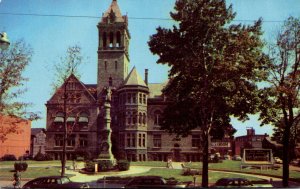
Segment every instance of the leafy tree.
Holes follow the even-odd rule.
[[[293,17],[290,17],[285,21],[281,31],[277,34],[276,44],[269,44],[269,50],[270,62],[265,66],[269,73],[268,82],[271,85],[261,90],[261,97],[263,100],[260,108],[261,110],[261,119],[263,124],[272,123],[276,126],[276,131],[274,136],[279,142],[283,144],[283,186],[288,187],[289,169],[289,162],[291,159],[291,154],[294,150],[298,128],[298,124],[300,117],[298,109],[299,104],[300,70],[299,66],[300,62],[300,20]]]
[[[6,136],[11,133],[17,133],[23,131],[18,127],[18,123],[22,120],[20,119],[15,119],[15,121],[10,122],[10,126],[4,122],[6,122],[5,116],[14,116],[25,119],[34,120],[39,118],[38,114],[33,112],[29,112],[26,108],[30,106],[31,104],[27,102],[23,102],[19,101],[19,97],[26,92],[26,88],[23,88],[24,84],[28,79],[22,75],[27,65],[30,63],[33,52],[32,48],[22,40],[16,42],[11,44],[9,49],[0,51],[0,140],[6,140]]]
[[[170,101],[164,110],[162,128],[181,136],[185,136],[189,134],[192,129],[201,128],[202,138],[203,166],[202,173],[202,187],[208,187],[208,158],[209,148],[208,144],[211,130],[216,127],[225,127],[230,128],[230,116],[233,115],[243,121],[248,119],[247,113],[252,114],[256,112],[256,106],[259,101],[257,94],[257,87],[256,83],[264,79],[265,74],[262,68],[267,58],[262,52],[263,43],[260,39],[261,35],[261,20],[256,21],[252,26],[246,26],[239,24],[230,24],[236,15],[232,10],[232,6],[226,7],[225,1],[219,0],[177,0],[175,4],[175,12],[171,12],[171,17],[179,24],[170,29],[158,27],[156,34],[152,35],[148,43],[153,54],[160,56],[156,63],[163,64],[169,64],[170,68],[168,85],[164,88],[163,93]]]

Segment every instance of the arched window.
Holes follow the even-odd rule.
[[[156,110],[154,113],[154,125],[160,125],[161,121],[161,111],[160,110]]]
[[[103,43],[103,47],[106,48],[107,46],[107,37],[106,32],[104,32],[102,38]]]
[[[109,47],[113,47],[113,41],[114,35],[113,37],[113,32],[110,32],[109,41]]]
[[[116,47],[121,47],[121,34],[119,30],[117,33],[117,40]]]
[[[109,86],[112,86],[113,84],[113,82],[112,77],[109,77]]]

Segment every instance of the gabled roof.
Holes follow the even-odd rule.
[[[148,88],[145,82],[142,78],[137,71],[135,67],[133,67],[133,68],[125,80],[123,86],[141,86],[146,87]]]
[[[43,128],[31,128],[31,135],[35,135],[41,132],[42,130],[44,132],[45,129]]]
[[[104,13],[103,18],[105,18],[109,17],[112,12],[115,14],[116,20],[114,21],[119,22],[123,22],[125,21],[123,17],[122,16],[120,9],[118,5],[117,0],[113,0],[110,6],[106,12]]]
[[[55,92],[48,102],[52,101],[52,99],[56,96],[59,91],[63,91],[64,90],[63,88],[68,81],[73,79],[80,84],[87,93],[90,98],[94,101],[96,101],[95,95],[94,97],[90,90],[88,90],[87,86],[83,83],[73,74],[71,74],[66,80]]]

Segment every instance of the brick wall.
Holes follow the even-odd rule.
[[[0,141],[0,157],[4,156],[6,154],[12,154],[16,156],[16,158],[23,155],[28,151],[29,153],[30,147],[31,126],[31,122],[26,120],[23,120],[19,118],[7,116],[0,116],[0,130],[4,129],[4,130],[9,128],[10,127],[16,126],[16,129],[18,133],[12,133],[7,135],[6,138],[7,138],[4,142]]]

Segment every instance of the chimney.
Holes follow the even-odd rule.
[[[145,82],[147,86],[148,84],[148,69],[145,69]]]
[[[255,131],[253,127],[247,127],[247,134],[248,136],[252,136],[255,135]]]

